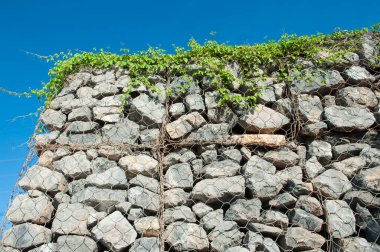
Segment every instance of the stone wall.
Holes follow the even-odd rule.
[[[131,82],[126,70],[115,68],[100,70],[84,70],[69,76],[65,87],[41,116],[41,124],[47,132],[35,135],[35,148],[38,153],[38,162],[29,168],[17,183],[25,192],[16,196],[6,215],[13,226],[3,233],[1,251],[230,251],[380,251],[380,141],[378,132],[380,120],[379,103],[380,99],[379,76],[367,63],[374,61],[375,53],[371,36],[363,37],[363,48],[360,54],[348,53],[342,63],[320,72],[310,61],[299,60],[305,68],[289,83],[276,83],[274,77],[258,83],[266,86],[258,106],[248,111],[233,107],[218,107],[216,92],[210,90],[207,79],[196,80],[189,76],[178,76],[169,80],[156,76],[149,76],[150,81],[162,92],[156,93],[144,87],[134,89],[127,105],[122,104],[123,93]],[[237,76],[239,65],[234,63],[226,67]],[[245,88],[234,82],[233,88],[240,91]],[[165,93],[167,87],[171,88],[172,94],[169,99]],[[302,77],[311,75],[311,83]]]

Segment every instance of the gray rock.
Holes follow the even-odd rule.
[[[271,210],[267,210],[262,213],[260,217],[262,223],[266,224],[265,225],[278,227],[282,229],[286,230],[289,223],[289,221],[288,217],[284,214],[278,211]]]
[[[100,135],[99,135],[91,133],[87,134],[75,134],[69,135],[67,139],[67,143],[65,142],[59,142],[58,140],[56,141],[60,144],[66,144],[84,146],[82,147],[78,147],[78,149],[86,150],[87,149],[92,146],[98,145],[100,144],[102,140]]]
[[[78,99],[74,99],[66,100],[61,103],[61,109],[63,113],[67,114],[71,112],[74,109],[82,107],[87,107],[92,108],[96,106],[98,102],[98,100],[94,98],[80,98]]]
[[[301,180],[297,179],[289,179],[285,189],[293,195],[297,197],[301,195],[309,195],[313,193],[314,192],[313,185],[314,184],[310,183],[302,182]]]
[[[24,223],[19,225],[15,225],[5,232],[2,239],[2,245],[22,250],[27,248],[36,247],[43,244],[51,242],[51,232],[48,228],[35,224],[28,223]]]
[[[264,237],[260,234],[256,233],[257,232],[248,231],[245,236],[243,242],[247,248],[251,251],[259,251],[276,252],[280,252],[280,250],[277,244],[270,238]]]
[[[325,165],[329,163],[331,161],[332,157],[332,148],[330,143],[324,141],[318,140],[314,140],[307,146],[308,148],[308,156],[309,158],[314,157],[316,157],[319,162],[323,165]]]
[[[377,196],[372,195],[372,193],[368,191],[350,191],[344,194],[343,200],[345,201],[353,208],[355,207],[357,203],[368,208],[379,208],[380,206],[380,197],[375,197]]]
[[[65,252],[69,252],[73,251],[80,252],[96,252],[98,251],[98,247],[95,241],[92,239],[88,237],[73,235],[69,235],[67,236],[62,236],[58,237],[57,242],[57,250],[55,251]]]
[[[354,156],[358,156],[362,150],[366,148],[370,148],[371,147],[367,144],[363,143],[348,143],[350,144],[345,144],[333,146],[332,150],[333,152],[333,156],[335,160],[340,161]]]
[[[115,207],[116,210],[121,212],[123,215],[127,215],[132,206],[133,205],[129,202],[120,202],[122,203],[118,203]]]
[[[271,163],[279,169],[283,169],[287,167],[295,166],[299,163],[300,158],[296,153],[290,150],[272,150],[274,151],[269,151],[265,154],[263,158],[267,161]]]
[[[339,242],[339,248],[341,251],[350,252],[375,252],[380,251],[380,245],[378,245],[374,243],[369,243],[366,239],[359,237],[347,237],[349,238],[340,239]]]
[[[102,107],[98,106],[93,108],[94,119],[102,121],[108,123],[115,123],[121,121],[121,120],[123,113],[121,108],[119,107]]]
[[[132,156],[128,156],[122,157],[119,161],[119,165],[126,170],[127,174],[128,174],[128,178],[132,178],[139,174],[150,177],[154,176],[158,171],[158,161],[153,158],[147,155],[143,154],[137,154],[139,155]]]
[[[325,211],[325,215],[328,233],[334,238],[339,238],[339,239],[347,237],[353,235],[355,232],[355,223],[356,225],[355,217],[353,212],[345,201],[339,200],[325,200],[324,205]]]
[[[43,195],[36,197],[31,197],[26,194],[21,195],[17,195],[13,200],[12,204],[8,210],[6,215],[9,221],[10,221],[14,224],[18,224],[26,222],[31,222],[31,223],[43,225],[49,222],[51,219],[54,208],[51,201],[47,196]]]
[[[168,225],[174,222],[180,221],[185,222],[195,223],[197,220],[195,215],[189,207],[185,206],[177,206],[177,207],[165,209],[164,214],[163,212],[165,226],[166,225]]]
[[[142,144],[151,145],[152,145],[156,144],[158,139],[159,139],[160,135],[160,130],[158,129],[147,129],[140,132],[140,134],[139,138],[140,138]]]
[[[127,195],[127,191],[123,190],[102,189],[94,187],[86,187],[86,188],[74,194],[71,199],[71,203],[82,203],[94,207],[98,211],[111,212],[118,203],[126,201]]]
[[[314,96],[305,94],[301,94],[296,97],[295,105],[297,109],[300,118],[304,123],[309,124],[317,123],[321,120],[322,116],[323,109],[322,104],[318,96]]]
[[[66,203],[70,203],[71,199],[71,197],[67,194],[60,192],[58,192],[58,193],[54,195],[53,204],[54,207],[57,208],[59,204]]]
[[[248,252],[250,251],[246,248],[239,246],[233,246],[235,247],[231,247],[226,250],[226,252]]]
[[[58,110],[61,109],[63,103],[72,100],[76,99],[75,98],[73,94],[68,94],[66,95],[58,96],[53,99],[50,103],[48,107],[50,109]]]
[[[223,107],[209,108],[207,111],[207,116],[209,120],[213,123],[226,123],[229,125],[229,129],[230,129],[235,126],[238,120],[238,118],[236,114],[234,113],[232,109],[227,106],[225,106]]]
[[[73,109],[69,115],[68,116],[68,121],[70,122],[79,121],[83,121],[88,122],[92,120],[92,112],[90,108],[86,107],[81,107],[79,108]]]
[[[360,58],[366,62],[364,63],[371,64],[375,64],[375,65],[379,63],[379,61],[377,57],[380,53],[378,47],[376,46],[378,42],[376,38],[376,37],[372,35],[374,34],[368,33],[364,35],[363,35],[361,43]]]
[[[312,214],[301,209],[296,208],[291,210],[287,213],[290,221],[293,226],[299,226],[310,231],[316,232],[320,232],[322,228],[323,220],[317,217]]]
[[[176,119],[185,114],[186,112],[186,108],[184,104],[182,103],[175,103],[171,105],[170,104],[169,110],[169,114],[172,119]]]
[[[123,101],[125,101],[130,102],[130,98],[126,98],[125,96],[121,95],[116,95],[109,97],[105,97],[100,100],[97,102],[97,106],[104,107],[117,107],[122,108],[124,104]]]
[[[243,174],[246,176],[252,176],[257,169],[263,170],[264,171],[270,174],[275,174],[276,168],[275,166],[258,156],[256,155],[254,155],[250,157],[247,163],[243,166],[242,170],[242,174]]]
[[[242,155],[238,149],[227,149],[222,151],[221,157],[226,160],[232,160],[238,163],[240,163],[242,159]]]
[[[322,99],[323,106],[325,107],[329,107],[335,105],[336,105],[335,96],[329,95],[325,95]]]
[[[206,178],[229,177],[237,175],[240,169],[240,165],[236,162],[231,160],[225,160],[221,161],[215,161],[210,164],[206,165],[204,168],[205,178]]]
[[[192,131],[206,124],[206,120],[197,112],[193,112],[182,116],[176,120],[172,122],[167,124],[165,127],[166,131],[172,139],[178,139],[185,136],[186,135]]]
[[[279,113],[285,115],[289,118],[290,118],[293,116],[293,112],[292,101],[288,98],[283,98],[285,99],[280,99],[276,101],[272,104],[272,109],[273,109]]]
[[[198,111],[196,112],[201,112],[205,111],[205,105],[202,96],[198,94],[190,94],[185,97],[185,103],[186,107],[189,112]]]
[[[147,252],[145,251],[154,252],[159,252],[160,250],[160,242],[159,238],[149,237],[141,237],[143,238],[136,239],[133,245],[131,246],[130,251],[133,252]]]
[[[232,203],[230,207],[228,209],[225,214],[225,220],[234,221],[241,224],[246,224],[250,222],[255,222],[259,220],[260,216],[260,212],[262,204],[260,200],[255,198],[250,200],[242,199],[238,199]]]
[[[74,180],[68,184],[67,189],[68,187],[68,193],[71,195],[73,195],[78,192],[84,189],[86,185],[86,180],[84,179],[80,179],[78,180]]]
[[[245,190],[245,181],[243,176],[235,176],[233,177],[229,177],[210,179],[206,179],[202,180],[195,185],[192,191],[191,196],[193,200],[197,200],[202,201],[208,203],[228,202],[235,198],[240,198],[244,196]]]
[[[317,198],[309,196],[301,195],[297,201],[295,207],[303,210],[316,216],[322,216],[323,214],[323,210],[321,205]]]
[[[272,207],[279,209],[288,209],[294,206],[297,201],[297,198],[296,198],[289,193],[285,192],[276,196],[276,197],[269,201],[269,205]]]
[[[133,187],[129,189],[128,194],[128,201],[134,206],[140,207],[147,211],[156,212],[158,211],[160,203],[159,200],[159,195],[141,187],[136,186],[138,187]]]
[[[210,149],[205,151],[200,155],[203,161],[207,164],[209,164],[215,161],[217,161],[218,157],[218,154],[216,149]]]
[[[70,123],[66,129],[66,132],[69,134],[81,134],[94,132],[95,130],[99,128],[99,124],[95,122],[90,122],[77,121]]]
[[[139,130],[139,125],[127,119],[125,119],[121,122],[115,124],[111,124],[105,125],[102,129],[102,138],[103,142],[110,144],[134,144],[138,138],[140,133]]]
[[[106,71],[108,72],[104,72],[98,75],[95,75],[91,77],[91,82],[95,84],[96,85],[106,84],[110,85],[114,85],[115,83],[115,75],[113,71]]]
[[[134,226],[138,234],[139,234],[143,237],[158,237],[160,233],[160,225],[158,217],[152,216],[146,216],[148,217],[143,217],[135,220],[134,222]]]
[[[137,236],[137,234],[133,227],[123,215],[118,211],[116,211],[111,214],[98,223],[91,231],[92,234],[95,239],[100,241],[104,246],[113,251],[122,251],[134,242]]]
[[[132,186],[139,186],[149,190],[155,193],[159,193],[160,189],[160,187],[159,183],[156,179],[138,174],[138,175],[129,181],[129,185]]]
[[[332,168],[340,171],[344,174],[350,179],[355,175],[355,173],[366,166],[366,161],[361,157],[352,157],[343,160],[339,162],[335,162],[331,164],[331,166]]]
[[[338,90],[336,94],[336,104],[340,106],[352,107],[367,108],[371,109],[375,107],[378,103],[376,96],[372,91],[372,90],[366,87],[345,87],[345,88]]]
[[[165,112],[163,105],[159,103],[157,103],[145,94],[141,94],[141,95],[133,99],[131,103],[131,107],[129,117],[134,122],[145,125],[149,128],[157,128],[162,124]]]
[[[368,167],[372,167],[379,166],[380,164],[380,150],[377,148],[365,148],[361,151],[360,156],[365,159],[366,162]]]
[[[170,166],[165,175],[164,180],[165,187],[170,189],[174,188],[191,189],[193,186],[193,176],[190,165],[186,163],[179,163],[181,164],[177,164]]]
[[[181,205],[187,205],[190,200],[190,193],[185,192],[183,189],[177,188],[173,188],[175,189],[171,189],[164,192],[164,196],[165,200],[164,204],[165,208],[173,207]]]
[[[201,91],[200,87],[197,84],[192,77],[187,75],[183,75],[175,78],[174,79],[169,85],[169,87],[171,91],[171,98],[174,100],[185,97],[186,95],[195,94],[199,94]]]
[[[49,193],[64,192],[66,191],[67,182],[65,178],[61,173],[53,171],[50,169],[40,166],[35,165],[26,171],[24,176],[17,184],[25,190],[34,190],[34,189]]]
[[[198,202],[192,206],[192,210],[198,218],[201,218],[212,211],[214,209],[202,202]]]
[[[337,199],[346,192],[352,188],[352,186],[350,182],[344,174],[340,171],[339,171],[332,169],[328,169],[320,175],[313,179],[312,182],[315,189],[316,190],[324,196],[330,198]]]
[[[379,193],[380,191],[380,166],[360,171],[354,177],[352,184],[356,187],[357,187],[364,190],[368,190],[375,193]]]
[[[93,174],[89,175],[86,179],[86,184],[90,186],[95,186],[100,188],[121,189],[125,189],[128,187],[127,182],[127,180],[125,172],[120,168],[116,166],[116,167],[111,168],[101,173]]]
[[[244,236],[244,233],[239,231],[239,230],[235,222],[235,225],[229,225],[225,223],[227,222],[223,222],[216,226],[215,229],[208,235],[210,242],[211,240],[211,251],[225,251],[229,248],[240,245],[242,240]]]
[[[186,139],[186,141],[190,142],[207,141],[209,142],[214,141],[221,141],[226,140],[229,136],[228,131],[229,133],[229,125],[226,123],[223,123],[219,124],[207,124],[203,126],[197,130],[191,133]]]
[[[317,249],[321,247],[326,241],[324,237],[318,234],[313,233],[307,230],[300,227],[289,227],[285,235],[280,241],[281,247],[285,249],[294,250],[308,250]]]
[[[277,176],[273,175],[261,170],[257,169],[258,170],[253,171],[251,176],[246,178],[246,187],[250,194],[254,197],[256,197],[263,200],[267,200],[275,197],[279,192],[282,188],[282,186],[281,182]]]
[[[93,88],[92,87],[84,86],[85,87],[80,87],[76,92],[76,96],[79,98],[90,98],[94,96],[92,95],[95,95],[99,92],[95,92]]]
[[[282,235],[283,235],[284,232],[285,231],[280,228],[276,227],[272,225],[267,225],[260,223],[250,223],[247,225],[247,229],[254,232],[261,234],[264,236],[268,236],[274,238],[276,238]]]
[[[163,237],[165,241],[169,246],[177,251],[207,251],[209,247],[209,242],[207,238],[207,235],[203,228],[196,224],[192,223],[175,222],[169,225],[164,232]]]
[[[91,166],[93,174],[94,173],[102,173],[108,170],[109,169],[117,166],[117,163],[114,161],[112,161],[104,157],[98,157],[91,161]]]
[[[54,162],[52,167],[56,170],[61,172],[66,176],[70,178],[77,179],[83,178],[90,174],[91,172],[91,162],[88,160],[85,152],[79,151],[70,156],[66,156],[59,160]]]
[[[146,217],[146,214],[145,214],[143,209],[139,208],[131,208],[128,213],[127,217],[129,221],[133,222],[138,219],[144,217]]]
[[[289,118],[269,108],[259,104],[248,113],[239,118],[238,122],[244,129],[248,133],[266,133],[270,134],[275,132],[281,129],[285,126],[290,123]]]
[[[355,207],[356,214],[357,212],[356,217],[357,223],[356,223],[360,230],[364,230],[367,241],[372,242],[376,242],[379,240],[380,236],[380,225],[376,219],[372,215],[369,210],[357,204],[356,209]]]
[[[66,121],[66,115],[65,115],[59,111],[58,111],[51,109],[47,109],[47,110],[43,112],[41,116],[41,120],[47,128],[51,131],[57,130],[61,130],[63,127]]]
[[[28,251],[29,252],[54,252],[58,251],[57,243],[47,243],[35,248]],[[0,251],[3,252],[19,252],[19,250],[13,249],[9,247],[8,246],[6,250],[2,250],[1,251],[2,247],[0,247]]]
[[[179,150],[179,154],[181,155],[179,161],[182,163],[187,163],[191,162],[191,161],[196,159],[196,156],[193,151],[190,150],[186,148],[183,148]]]
[[[112,96],[118,93],[119,91],[119,90],[115,85],[111,85],[107,83],[102,83],[98,85],[97,84],[94,88],[93,87],[94,91],[92,95],[96,98],[100,98],[108,96]]]
[[[325,131],[328,129],[327,124],[323,122],[319,122],[315,123],[306,125],[303,126],[300,132],[301,135],[309,137],[316,137],[320,135]]]
[[[213,211],[212,211],[203,216],[200,221],[201,226],[208,232],[209,232],[217,226],[223,222],[223,211],[222,209],[218,209]]]
[[[325,169],[318,161],[317,157],[315,156],[312,157],[306,161],[304,169],[305,173],[305,174],[309,179],[313,179],[314,178],[320,174],[325,171]]]
[[[59,136],[60,132],[58,131],[55,131],[51,132],[43,134],[37,134],[35,137],[35,145],[37,149],[42,149],[46,148],[46,146],[54,142]]]
[[[287,185],[290,180],[295,180],[302,181],[302,177],[303,175],[302,170],[300,166],[292,166],[294,167],[289,167],[284,169],[277,172],[276,171],[276,175],[280,182],[283,186]]]
[[[366,69],[359,66],[351,66],[350,68],[346,69],[343,73],[343,75],[347,81],[348,82],[351,84],[357,85],[358,84],[369,84],[374,81],[375,81],[375,77],[370,74]]]
[[[96,224],[107,216],[107,213],[105,212],[93,212],[95,213],[90,213],[90,214],[87,220],[87,227],[90,228],[94,227]]]

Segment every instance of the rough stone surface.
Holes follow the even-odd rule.
[[[81,151],[77,152],[70,156],[66,156],[64,157],[60,160],[54,162],[52,167],[56,170],[61,172],[66,176],[70,178],[78,179],[83,178],[90,174],[91,172],[91,163],[87,158],[86,153],[85,153]]]
[[[164,180],[165,186],[170,189],[173,188],[191,189],[193,185],[193,176],[190,165],[185,163],[180,163],[182,164],[176,164],[174,165],[169,167],[169,168],[166,172]]]
[[[161,125],[163,121],[165,111],[164,107],[160,104],[151,99],[145,94],[141,94],[141,95],[133,99],[131,103],[131,113],[129,116],[130,119],[136,122],[144,125],[150,128],[155,128]]]
[[[177,207],[165,209],[164,214],[164,219],[165,225],[167,225],[177,221],[181,221],[186,222],[195,223],[197,220],[195,215],[189,207],[185,206],[177,206]]]
[[[190,251],[194,250],[199,251],[207,251],[209,247],[209,242],[207,238],[207,235],[203,228],[196,224],[190,223],[176,222],[169,225],[166,229],[164,233],[164,240],[174,249],[178,251]]]
[[[265,154],[264,157],[265,160],[271,163],[278,168],[281,169],[286,168],[284,167],[294,166],[298,164],[300,158],[295,152],[288,150],[277,150],[275,151],[270,151]]]
[[[337,170],[333,169],[329,169],[324,172],[320,175],[313,179],[312,181],[314,188],[320,192],[323,196],[335,199],[337,199],[346,192],[352,188],[351,184],[345,175],[341,172]]]
[[[145,251],[154,252],[159,252],[160,250],[160,242],[158,238],[150,237],[141,237],[143,238],[136,239],[134,243],[130,249],[131,252],[147,252]]]
[[[325,242],[325,238],[324,238],[320,235],[311,232],[307,230],[300,227],[289,227],[285,235],[282,239],[281,241],[282,247],[287,249],[294,250],[308,250],[317,249],[321,247]]]
[[[376,96],[369,88],[365,87],[345,87],[345,88],[338,90],[337,95],[336,104],[340,106],[353,107],[367,108],[371,109],[375,107],[378,103]]]
[[[41,119],[44,124],[48,129],[52,131],[55,130],[61,130],[63,127],[66,121],[66,115],[65,115],[59,111],[57,111],[52,109],[48,109],[41,115]]]
[[[167,124],[165,127],[167,132],[172,139],[177,139],[183,137],[192,131],[206,124],[206,120],[197,112],[193,112],[182,116],[176,120],[172,122]]]
[[[159,236],[160,228],[159,220],[157,217],[151,216],[146,216],[148,217],[143,217],[135,220],[134,223],[135,230],[136,230],[138,234],[139,234],[143,237],[157,237]]]
[[[276,196],[282,188],[282,185],[280,180],[277,176],[273,175],[261,170],[257,169],[256,171],[252,172],[252,175],[246,179],[246,186],[250,193],[255,197],[257,197],[265,200],[270,199]]]
[[[259,220],[261,207],[262,204],[260,200],[258,199],[244,200],[246,199],[238,199],[234,202],[233,202],[225,214],[225,220],[236,221],[234,222],[245,224],[251,222],[255,222]]]
[[[358,188],[371,191],[375,193],[379,193],[380,191],[380,166],[364,170],[362,170],[354,177],[353,184]]]
[[[138,174],[151,177],[157,173],[157,169],[158,163],[155,159],[149,156],[144,154],[139,154],[141,155],[133,156],[126,156],[120,159],[119,161],[119,165],[126,170],[127,173],[129,178],[135,177]]]
[[[305,211],[304,210],[295,208],[288,212],[289,221],[294,225],[292,226],[299,226],[310,231],[319,232],[320,232],[322,228],[323,220],[317,217],[312,214]]]
[[[86,184],[90,186],[95,186],[101,188],[122,189],[126,189],[127,187],[127,180],[126,175],[124,170],[117,166],[100,173],[94,174],[89,175],[86,179]]]
[[[140,207],[147,211],[157,212],[159,208],[159,195],[141,187],[137,186],[138,187],[133,187],[129,189],[128,194],[128,201],[134,206]]]
[[[126,119],[121,122],[115,124],[111,124],[105,125],[102,129],[102,138],[103,142],[111,144],[133,144],[135,143],[139,136],[139,125],[136,123]]]
[[[249,176],[253,175],[256,169],[259,169],[271,174],[275,174],[276,168],[273,164],[256,155],[251,156],[248,161],[242,168],[242,172],[245,176]]]
[[[339,200],[326,200],[324,203],[326,217],[327,229],[331,236],[335,238],[344,238],[351,235],[355,232],[355,217],[353,212],[345,201]]]
[[[216,161],[209,164],[204,167],[204,172],[205,178],[206,178],[229,177],[237,175],[240,169],[240,165],[236,162],[231,160],[226,160],[222,161]]]
[[[96,252],[98,251],[98,247],[95,241],[89,237],[72,235],[67,235],[69,236],[62,236],[58,237],[57,242],[57,251],[64,252],[78,251],[79,252]]]
[[[317,123],[321,120],[322,116],[323,109],[322,104],[318,96],[313,96],[305,94],[300,94],[302,95],[297,96],[296,102],[297,110],[302,121],[307,124]]]

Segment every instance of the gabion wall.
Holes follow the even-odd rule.
[[[84,70],[67,78],[66,86],[41,116],[41,123],[47,132],[35,135],[35,148],[39,161],[25,171],[17,185],[25,191],[15,197],[7,212],[7,218],[12,225],[3,224],[2,245],[0,251],[152,251],[226,251],[230,252],[259,251],[380,251],[380,144],[378,131],[380,119],[379,104],[380,98],[379,75],[366,67],[368,62],[373,61],[374,53],[369,37],[364,40],[362,55],[348,53],[341,65],[320,72],[311,62],[299,60],[305,66],[301,76],[295,77],[291,83],[275,83],[275,77],[258,83],[266,87],[257,107],[248,111],[229,107],[218,107],[216,93],[208,88],[207,78],[199,84],[189,76],[177,76],[168,82],[155,75],[148,77],[161,92],[157,93],[143,87],[133,90],[127,106],[121,103],[123,93],[131,81],[127,71],[118,69]],[[239,65],[234,63],[226,67],[235,75],[239,75]],[[164,89],[169,86],[174,92],[170,98],[166,97]],[[238,83],[233,83],[233,88],[241,90]]]

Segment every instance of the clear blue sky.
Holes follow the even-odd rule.
[[[144,50],[150,45],[170,50],[173,44],[183,47],[192,36],[201,42],[208,38],[233,44],[252,43],[262,42],[266,39],[278,39],[282,33],[312,34],[317,32],[330,33],[336,27],[347,29],[361,28],[379,22],[380,2],[375,0],[356,0],[335,1],[331,0],[305,1],[286,0],[273,1],[236,0],[232,1],[220,0],[188,0],[184,1],[174,0],[109,1],[89,0],[17,0],[7,1],[3,0],[0,4],[0,86],[17,91],[21,91],[42,86],[40,81],[47,81],[49,65],[25,53],[25,51],[46,55],[70,49],[90,50],[95,47],[118,52],[121,47],[129,48],[133,51]],[[27,99],[12,97],[0,92],[0,216],[4,212],[7,201],[27,152],[24,144],[32,134],[37,117],[25,117],[13,121],[11,119],[34,112],[41,104],[34,99]],[[214,37],[209,36],[212,31],[217,32]]]

